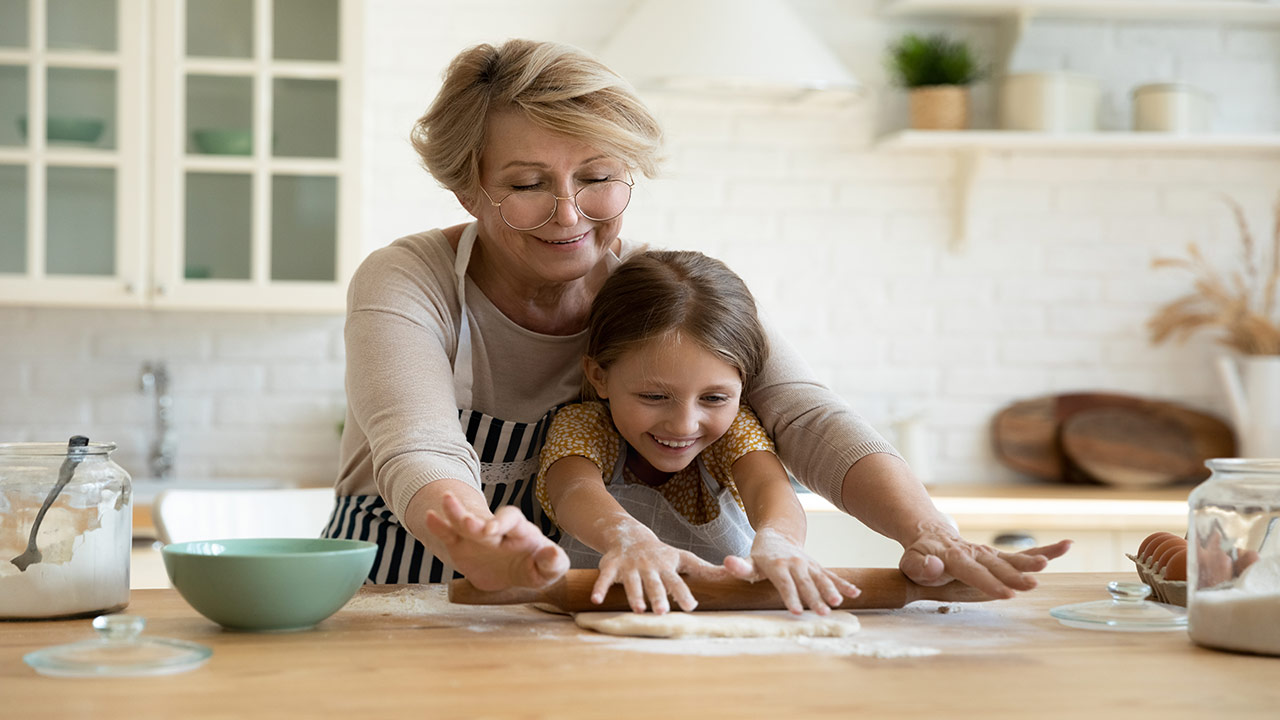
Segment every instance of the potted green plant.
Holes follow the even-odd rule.
[[[909,90],[910,122],[912,129],[939,130],[959,130],[967,128],[969,115],[969,85],[985,77],[984,69],[966,42],[938,34],[924,36],[912,33],[903,36],[889,48],[889,68],[896,82]]]

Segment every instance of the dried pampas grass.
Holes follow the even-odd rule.
[[[1275,205],[1273,237],[1269,248],[1258,246],[1249,228],[1240,204],[1230,198],[1225,198],[1239,229],[1242,248],[1243,269],[1223,275],[1206,260],[1195,243],[1188,245],[1188,258],[1156,258],[1152,267],[1185,269],[1192,274],[1194,291],[1161,306],[1147,324],[1154,345],[1170,339],[1182,342],[1199,329],[1216,326],[1224,332],[1218,341],[1241,353],[1251,355],[1280,355],[1280,318],[1277,314],[1277,290],[1280,285],[1280,198]]]

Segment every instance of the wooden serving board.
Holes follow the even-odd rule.
[[[1207,458],[1233,456],[1235,451],[1233,434],[1225,424],[1210,422],[1211,418],[1178,412],[1163,403],[1135,407],[1103,407],[1083,410],[1065,419],[1060,428],[1059,443],[1067,463],[1068,480],[1077,473],[1105,484],[1126,487],[1149,487],[1204,480],[1209,473],[1204,463]]]
[[[1129,395],[1106,393],[1071,393],[1046,396],[1017,402],[1001,410],[992,421],[992,439],[996,456],[1004,465],[1028,475],[1048,481],[1091,482],[1136,485],[1202,479],[1209,474],[1203,467],[1203,459],[1235,455],[1235,435],[1228,424],[1214,416],[1172,403]]]
[[[481,591],[464,579],[453,580],[448,588],[449,600],[456,604],[497,605],[540,603],[550,605],[566,612],[593,611],[617,611],[630,609],[623,588],[616,584],[609,590],[601,604],[591,603],[590,596],[599,572],[594,569],[573,569],[565,577],[548,587],[540,589],[518,588],[501,591]],[[855,599],[845,598],[839,609],[894,609],[919,600],[933,600],[945,602],[979,602],[993,599],[980,591],[957,581],[938,587],[918,586],[895,568],[831,568],[833,572],[850,581],[863,592]],[[702,580],[686,578],[688,586],[699,603],[698,610],[768,610],[785,608],[775,588],[767,581],[752,583],[735,579]]]

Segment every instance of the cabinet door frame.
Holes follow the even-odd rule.
[[[156,116],[153,145],[154,203],[151,223],[155,238],[149,301],[155,308],[172,309],[343,312],[348,281],[361,259],[359,237],[360,183],[360,112],[363,21],[359,1],[339,0],[339,59],[335,64],[269,60],[273,0],[255,0],[254,57],[248,60],[190,61],[185,57],[185,0],[156,0],[153,90]],[[250,66],[254,80],[253,117],[255,138],[271,137],[272,68],[284,68],[288,77],[335,79],[338,83],[338,156],[335,160],[272,159],[269,147],[256,147],[252,156],[188,158],[185,153],[185,78],[188,68],[242,75]],[[250,173],[253,186],[251,206],[251,279],[187,281],[184,271],[185,174],[188,169]],[[274,171],[337,177],[335,281],[271,281],[270,276],[270,233],[269,186]]]
[[[17,305],[36,304],[43,306],[143,307],[147,302],[149,242],[147,208],[148,172],[147,148],[150,120],[147,110],[150,103],[146,62],[150,41],[149,0],[117,0],[117,47],[114,53],[49,50],[47,34],[48,0],[30,0],[27,50],[0,49],[0,59],[27,67],[28,127],[32,129],[27,147],[0,147],[0,163],[25,167],[27,184],[26,273],[0,275],[0,303]],[[48,274],[47,269],[47,171],[48,167],[113,168],[116,172],[115,185],[114,270],[110,276]],[[34,131],[44,126],[47,109],[47,71],[50,65],[66,68],[107,69],[116,72],[115,149],[109,150],[50,147],[43,133]]]

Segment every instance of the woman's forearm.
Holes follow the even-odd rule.
[[[841,498],[848,511],[871,529],[896,541],[906,547],[916,540],[926,529],[951,528],[951,522],[936,508],[923,485],[915,476],[904,460],[887,453],[874,453],[863,457],[850,467],[844,478]]]
[[[426,520],[427,512],[433,510],[437,513],[442,513],[442,500],[445,494],[452,494],[462,504],[465,509],[485,521],[493,515],[488,507],[482,494],[477,491],[473,485],[456,479],[446,478],[431,482],[420,489],[411,498],[406,515],[399,520],[411,534],[426,546],[429,551],[443,562],[452,565],[450,554],[441,540],[428,530]]]

